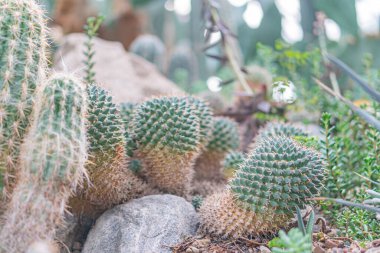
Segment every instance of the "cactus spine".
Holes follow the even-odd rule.
[[[87,90],[89,99],[89,108],[87,114],[87,119],[88,123],[87,127],[89,147],[89,158],[86,167],[88,171],[90,180],[92,185],[87,185],[82,193],[70,202],[73,208],[74,212],[83,212],[90,215],[96,215],[103,210],[115,205],[139,196],[147,190],[146,184],[138,178],[127,168],[125,151],[124,128],[118,107],[113,103],[112,98],[104,89],[90,84]]]
[[[240,141],[239,133],[237,123],[227,118],[221,117],[215,117],[214,119],[211,136],[210,140],[205,150],[196,161],[195,169],[196,173],[195,178],[197,180],[212,180],[219,181],[224,179],[222,171],[222,162],[228,152],[235,150],[239,147]]]
[[[85,89],[82,83],[70,77],[56,75],[47,81],[47,85],[39,96],[34,113],[34,121],[21,148],[20,163],[20,170],[18,174],[18,180],[13,192],[11,200],[4,216],[5,223],[0,232],[0,252],[25,252],[28,246],[36,240],[54,240],[56,225],[62,223],[62,215],[64,214],[66,202],[71,194],[82,181],[86,173],[84,167],[86,159],[86,131],[85,127],[86,97]]]
[[[205,200],[200,210],[203,230],[224,237],[252,236],[278,232],[280,228],[285,227],[292,216],[296,206],[303,207],[308,199],[318,194],[321,188],[324,177],[324,163],[319,153],[312,149],[302,146],[292,139],[285,136],[278,136],[274,138],[267,137],[261,140],[236,172],[234,178],[230,181],[228,190],[214,195]]]
[[[228,178],[232,178],[235,172],[235,171],[239,169],[240,164],[242,164],[245,158],[245,154],[238,152],[234,151],[227,154],[223,162],[223,172],[225,177]]]
[[[188,99],[173,97],[163,97],[149,100],[143,103],[137,107],[134,115],[133,126],[133,137],[137,142],[137,155],[144,162],[143,173],[147,180],[161,190],[171,193],[182,195],[189,193],[193,172],[192,168],[194,161],[198,154],[200,145],[200,121],[196,114],[192,105]]]
[[[42,9],[33,0],[0,0],[0,99],[0,174],[3,179],[0,186],[4,186],[0,195],[0,200],[10,196],[11,188],[15,175],[15,169],[17,165],[21,142],[30,124],[30,115],[32,110],[34,98],[38,86],[42,85],[42,81],[45,77],[45,69],[47,64],[46,53],[46,44],[47,46],[45,21]]]

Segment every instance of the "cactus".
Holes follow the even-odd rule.
[[[225,104],[222,96],[218,93],[207,91],[200,93],[199,96],[206,101],[212,110],[214,114],[222,114],[225,109]]]
[[[318,194],[321,188],[324,177],[324,163],[319,153],[312,149],[302,146],[294,140],[284,136],[278,136],[274,138],[263,138],[236,172],[234,178],[230,181],[228,190],[211,196],[205,200],[200,210],[202,223],[202,227],[205,231],[225,237],[252,236],[275,233],[281,228],[286,226],[296,206],[303,207],[308,199]]]
[[[21,148],[20,163],[20,169],[17,182],[7,209],[3,216],[4,224],[0,232],[0,252],[24,252],[31,243],[38,240],[54,240],[56,226],[62,223],[62,218],[67,200],[78,185],[80,185],[86,173],[84,167],[87,155],[86,150],[86,131],[85,127],[86,95],[84,85],[74,78],[61,75],[56,75],[47,81],[47,85],[38,97],[37,103],[33,114],[34,120]]]
[[[0,99],[0,173],[2,180],[0,184],[0,200],[10,196],[12,186],[15,176],[15,169],[17,166],[21,143],[26,131],[30,125],[30,117],[32,110],[34,98],[37,88],[43,84],[42,80],[45,78],[45,71],[47,63],[46,50],[47,45],[45,21],[42,9],[33,0],[0,0]]]
[[[223,162],[223,172],[225,177],[228,178],[232,178],[235,171],[239,169],[239,165],[242,164],[245,158],[245,154],[238,152],[237,152],[234,151],[227,154]]]
[[[140,35],[138,38],[133,41],[129,49],[129,51],[135,54],[140,56],[148,61],[152,63],[158,68],[162,71],[162,68],[165,63],[165,59],[166,49],[164,45],[159,38],[153,35],[145,34],[144,35]]]
[[[133,103],[122,103],[120,106],[120,115],[122,119],[124,126],[125,131],[124,133],[126,145],[125,147],[127,156],[129,157],[133,157],[133,154],[136,148],[137,148],[136,143],[133,139],[131,135],[131,127],[133,116],[134,109],[135,109],[137,105]]]
[[[146,184],[134,175],[127,167],[125,150],[124,129],[123,123],[119,113],[118,107],[113,103],[112,98],[104,89],[90,84],[87,90],[89,99],[89,106],[87,120],[88,122],[87,127],[89,147],[89,158],[86,166],[92,186],[87,184],[84,190],[76,198],[72,199],[70,203],[74,212],[83,212],[89,215],[97,215],[98,210],[103,210],[117,204],[144,194],[147,189]],[[89,202],[95,207],[88,207]]]
[[[237,123],[227,118],[221,117],[215,117],[214,119],[211,136],[210,140],[205,150],[196,161],[195,169],[196,173],[195,178],[197,180],[219,180],[224,179],[222,171],[222,162],[228,152],[235,150],[239,147],[240,141],[239,133]]]
[[[283,136],[291,137],[298,136],[307,137],[308,135],[305,131],[290,124],[277,122],[268,122],[265,127],[259,131],[259,133],[257,137],[257,139],[268,137]]]
[[[226,187],[226,183],[225,181],[221,181],[211,180],[213,181],[207,180],[194,180],[192,183],[192,195],[201,195],[199,196],[205,197],[209,196],[215,193],[223,191]]]
[[[200,146],[200,121],[189,99],[176,97],[163,97],[149,100],[143,103],[136,108],[133,121],[133,131],[132,135],[137,143],[137,157],[141,158],[144,163],[143,168],[143,173],[149,183],[166,192],[182,195],[186,195],[189,191],[193,172],[192,168],[194,161],[198,154]]]
[[[210,140],[212,136],[211,137],[213,122],[212,111],[211,109],[202,99],[193,97],[187,97],[188,101],[194,106],[194,111],[199,119],[200,121],[200,142],[201,146],[199,147],[203,150],[206,147]]]

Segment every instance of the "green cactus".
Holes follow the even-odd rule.
[[[133,118],[133,112],[137,105],[134,103],[122,103],[120,106],[120,114],[123,121],[125,131],[124,133],[126,145],[126,147],[125,145],[126,153],[129,157],[133,157],[133,154],[137,147],[136,143],[133,139],[131,135],[131,126]]]
[[[103,89],[94,85],[90,85],[87,89],[89,101],[89,107],[87,115],[87,136],[89,144],[89,158],[86,167],[88,171],[90,180],[93,186],[85,185],[85,189],[70,202],[72,208],[75,213],[83,212],[89,215],[96,215],[105,209],[133,198],[135,198],[146,193],[147,187],[145,183],[138,178],[128,169],[127,164],[125,150],[124,127],[123,122],[120,116],[119,109],[113,102],[113,98]]]
[[[235,150],[239,147],[240,143],[240,137],[237,123],[230,119],[223,117],[214,117],[213,124],[211,136],[209,142],[204,151],[196,161],[195,169],[196,173],[195,178],[197,180],[218,180],[224,178],[222,171],[222,162],[228,152]]]
[[[129,51],[135,54],[140,56],[150,62],[154,64],[158,69],[162,70],[162,68],[165,63],[165,58],[166,50],[165,46],[159,38],[153,35],[145,34],[144,35],[140,35],[138,38],[133,41],[129,49]]]
[[[306,132],[299,128],[287,123],[273,122],[268,122],[265,127],[259,131],[257,138],[259,141],[261,137],[262,138],[268,137],[283,136],[291,137],[298,136],[307,137],[308,135]]]
[[[205,206],[201,210],[204,230],[228,237],[258,235],[277,232],[278,228],[285,227],[297,206],[304,207],[307,199],[317,195],[323,185],[324,174],[324,163],[319,153],[312,149],[302,146],[294,140],[285,136],[278,136],[274,138],[263,138],[236,172],[234,178],[229,182],[229,191],[211,197],[205,200]],[[227,224],[235,224],[233,227]]]
[[[143,103],[136,108],[133,121],[133,131],[132,135],[137,143],[137,157],[141,158],[144,163],[143,172],[148,182],[167,192],[183,195],[187,194],[190,188],[190,184],[192,177],[192,166],[200,148],[200,122],[193,104],[189,103],[189,99],[176,97],[163,97],[149,100]]]
[[[62,224],[62,217],[65,211],[65,206],[71,194],[82,181],[86,172],[84,167],[87,155],[86,150],[86,141],[85,114],[87,105],[85,87],[81,82],[71,77],[60,75],[55,75],[49,80],[39,96],[34,113],[34,121],[27,136],[21,148],[20,163],[20,169],[17,182],[7,209],[3,216],[4,224],[0,232],[0,252],[24,252],[31,243],[37,240],[54,240],[56,226]]]
[[[223,171],[226,178],[231,178],[233,175],[235,171],[239,169],[239,165],[242,164],[245,158],[245,154],[241,152],[238,152],[234,151],[227,154],[223,162]]]
[[[202,204],[203,200],[203,197],[200,195],[197,195],[193,196],[192,200],[192,204],[195,209],[198,210]]]
[[[210,107],[202,99],[194,97],[188,97],[189,103],[190,103],[194,106],[194,110],[197,116],[200,120],[200,138],[201,148],[204,149],[210,140],[212,131],[213,123],[212,111]]]
[[[3,194],[0,193],[0,200],[10,195],[11,190],[15,175],[15,169],[17,165],[22,140],[30,124],[30,117],[32,110],[35,93],[38,86],[42,86],[47,64],[46,49],[47,45],[45,20],[42,9],[33,0],[0,0],[0,101],[0,173],[3,182],[0,184]]]

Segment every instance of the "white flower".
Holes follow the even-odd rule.
[[[273,93],[272,97],[275,102],[281,103],[285,103],[289,104],[294,102],[297,98],[296,89],[294,84],[290,81],[278,81],[274,83],[273,83],[272,87],[273,89]]]

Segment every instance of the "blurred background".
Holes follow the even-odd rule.
[[[276,77],[289,74],[282,71],[276,66],[274,57],[280,58],[285,56],[291,65],[294,60],[296,66],[305,56],[310,63],[302,65],[309,71],[321,62],[319,51],[324,50],[338,57],[359,73],[364,73],[366,64],[370,63],[372,69],[378,69],[380,64],[380,46],[380,1],[376,0],[215,0],[221,17],[230,30],[237,38],[237,52],[241,66],[261,66],[268,70]],[[160,72],[189,93],[198,93],[208,89],[219,91],[220,81],[229,79],[234,76],[222,61],[206,55],[223,55],[221,48],[217,46],[210,48],[205,54],[203,50],[206,44],[211,44],[221,39],[220,31],[212,32],[205,43],[205,22],[202,16],[202,0],[196,0],[42,0],[47,10],[56,37],[71,33],[82,32],[88,16],[105,15],[105,20],[99,31],[99,37],[108,40],[121,42],[125,49],[139,55],[156,65]],[[309,79],[292,77],[295,84],[304,82],[303,86],[308,86]],[[226,94],[230,93],[232,84],[223,89],[222,93]],[[313,74],[318,76],[321,70],[312,69]],[[343,88],[350,84],[345,84]]]

